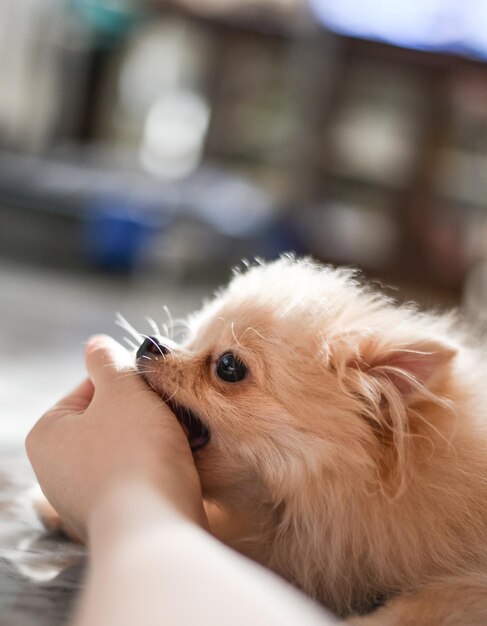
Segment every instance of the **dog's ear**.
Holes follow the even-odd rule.
[[[401,394],[406,396],[421,388],[429,388],[447,372],[457,352],[456,348],[441,338],[433,337],[419,337],[417,338],[385,335],[387,334],[363,331],[344,335],[330,343],[328,354],[330,365],[340,373],[347,375],[354,370],[362,376],[367,375],[379,380],[389,380]]]
[[[456,350],[443,339],[435,337],[415,337],[400,332],[400,329],[391,329],[390,335],[368,331],[341,338],[345,343],[338,350],[341,354],[337,371],[339,382],[351,397],[359,401],[354,410],[359,413],[362,420],[369,425],[373,440],[381,444],[375,455],[380,473],[382,486],[396,495],[407,483],[408,473],[414,466],[409,460],[417,442],[431,441],[437,432],[437,427],[431,424],[436,419],[443,424],[446,413],[451,409],[447,395],[452,387],[448,383]],[[427,402],[421,409],[417,412],[418,404]],[[413,432],[421,437],[408,437]]]
[[[372,375],[386,378],[404,395],[410,394],[420,387],[425,388],[430,387],[448,371],[457,351],[454,346],[450,345],[441,339],[433,338],[422,338],[395,345],[385,343],[381,338],[370,336],[362,341],[359,351],[359,360],[358,367]]]

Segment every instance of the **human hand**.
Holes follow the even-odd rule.
[[[199,480],[188,441],[174,414],[145,383],[135,370],[129,353],[119,344],[108,336],[96,336],[89,341],[86,351],[86,362],[89,378],[45,413],[32,429],[26,440],[27,452],[43,492],[59,514],[67,528],[85,540],[90,519],[97,507],[111,491],[123,488],[124,483],[141,482],[156,488],[171,507],[196,523],[207,526]]]

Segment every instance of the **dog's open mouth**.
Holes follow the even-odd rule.
[[[210,439],[210,431],[199,418],[196,414],[189,409],[169,399],[167,401],[162,395],[161,400],[165,401],[175,415],[185,432],[191,448],[193,452],[198,450],[207,444]],[[155,392],[161,395],[159,390],[155,388],[139,365],[136,366],[145,381]]]
[[[169,399],[166,403],[176,416],[183,428],[187,436],[192,451],[198,450],[207,444],[210,438],[210,433],[208,429],[196,415],[186,407],[179,405]]]

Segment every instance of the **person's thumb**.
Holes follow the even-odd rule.
[[[97,335],[90,338],[86,346],[85,357],[86,365],[88,373],[95,386],[109,382],[113,382],[120,372],[129,369],[133,369],[134,365],[133,360],[128,352],[124,347],[109,336],[105,335]]]

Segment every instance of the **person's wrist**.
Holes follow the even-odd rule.
[[[161,496],[155,486],[143,481],[134,478],[112,483],[95,503],[89,515],[87,522],[86,533],[89,544],[93,546],[100,544],[107,548],[121,541],[125,541],[127,537],[134,537],[146,532],[155,525],[162,529],[165,525],[179,524],[186,521],[184,516]]]
[[[160,497],[170,508],[190,521],[208,530],[208,524],[204,507],[200,481],[198,474],[190,455],[187,459],[183,454],[179,458],[177,454],[172,453],[169,460],[162,462],[160,456],[156,456],[151,459],[146,458],[146,463],[137,465],[140,471],[136,476],[151,486],[159,493]],[[188,454],[191,454],[188,446]]]
[[[186,476],[184,471],[161,476],[156,473],[152,474],[131,472],[124,475],[119,475],[117,479],[110,482],[94,501],[87,522],[86,533],[90,542],[95,534],[135,532],[138,528],[145,527],[153,521],[169,523],[187,521],[208,531],[209,527],[197,476]]]

